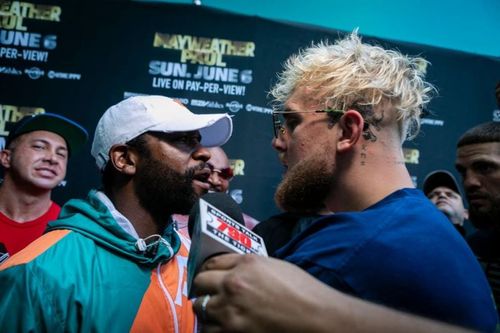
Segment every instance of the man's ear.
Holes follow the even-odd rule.
[[[4,149],[0,151],[0,163],[5,169],[10,168],[11,162],[11,154],[12,154],[11,150],[7,149]]]
[[[136,167],[138,159],[138,155],[136,151],[130,147],[126,145],[113,145],[109,151],[110,161],[115,169],[119,172],[126,175],[134,175],[136,171]]]
[[[358,141],[362,135],[364,124],[364,119],[358,111],[354,110],[347,110],[344,114],[339,121],[340,133],[340,137],[337,143],[337,151],[341,152],[350,150]]]

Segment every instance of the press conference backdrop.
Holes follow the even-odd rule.
[[[96,123],[107,107],[135,94],[157,94],[179,99],[195,113],[230,113],[234,121],[234,136],[224,147],[229,156],[236,175],[231,184],[230,194],[241,204],[244,211],[260,220],[278,212],[273,200],[274,191],[281,178],[282,169],[270,144],[272,137],[271,110],[267,93],[284,61],[289,55],[314,42],[337,39],[346,33],[309,26],[289,24],[189,5],[77,0],[53,1],[0,1],[0,136],[5,137],[11,124],[27,114],[46,112],[60,113],[78,121],[88,129],[92,137]],[[495,103],[494,88],[500,77],[500,60],[418,45],[396,43],[364,36],[364,40],[413,55],[421,55],[433,64],[427,67],[427,77],[440,91],[427,110],[432,113],[424,118],[419,138],[404,145],[405,160],[415,183],[420,186],[426,173],[437,168],[453,169],[456,140],[464,130],[475,124],[494,119],[500,120],[500,114]],[[71,157],[66,182],[54,191],[54,199],[61,204],[71,197],[83,197],[90,187],[99,187],[100,176],[90,155],[90,142],[82,153]]]

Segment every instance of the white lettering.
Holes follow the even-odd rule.
[[[152,87],[157,88],[161,88],[170,89],[171,87],[171,79],[167,78],[162,78],[154,77],[153,80]]]
[[[13,48],[0,47],[0,58],[14,59],[17,58],[17,49]]]
[[[238,95],[242,96],[245,95],[246,86],[232,85],[224,84],[223,87],[224,94],[231,95]]]
[[[36,48],[40,48],[40,43],[41,35],[36,33],[23,32],[19,31],[7,30],[0,29],[0,44],[6,45],[27,47]]]
[[[34,61],[38,61],[47,62],[48,58],[48,53],[47,51],[27,50],[23,50],[22,55],[23,59],[25,60]]]

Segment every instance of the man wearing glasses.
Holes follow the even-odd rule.
[[[210,187],[209,191],[218,192],[227,192],[229,188],[229,184],[233,178],[234,174],[233,170],[230,165],[228,157],[224,150],[220,147],[211,147],[207,149],[211,153],[211,157],[207,164],[211,171],[211,174],[208,180]],[[260,222],[248,214],[243,213],[244,222],[246,227],[249,229],[253,229]]]
[[[207,180],[209,186],[208,191],[213,192],[222,192],[224,193],[228,191],[230,181],[233,179],[234,175],[233,170],[230,166],[228,157],[224,150],[220,147],[209,147],[207,149],[211,156],[206,164],[210,171],[210,175]],[[188,223],[189,217],[188,215],[174,214],[173,219],[178,230],[186,239],[190,238],[188,231]],[[244,221],[247,228],[251,229],[260,222],[247,214],[243,214]]]
[[[229,183],[233,177],[233,170],[231,169],[227,155],[221,147],[212,147],[208,149],[211,155],[211,157],[207,164],[211,171],[211,174],[208,180],[210,187],[209,191],[220,192],[226,192],[229,187]]]
[[[277,151],[286,173],[275,194],[275,199],[280,208],[288,212],[305,213],[315,212],[324,205],[332,214],[319,218],[275,253],[277,257],[297,265],[327,285],[354,297],[425,317],[483,331],[494,331],[498,321],[490,289],[478,263],[462,238],[453,228],[442,213],[414,186],[404,162],[402,143],[417,134],[421,114],[434,88],[424,80],[425,59],[406,56],[398,52],[362,43],[358,35],[354,33],[334,44],[322,43],[312,46],[289,58],[271,93],[277,105],[273,117],[275,136],[271,144]],[[195,286],[199,294],[207,292],[213,295],[201,307],[198,301],[194,306],[209,321],[208,325],[237,328],[243,317],[252,317],[263,332],[274,326],[264,327],[275,319],[257,316],[259,305],[243,306],[237,295],[230,295],[235,286],[245,285],[232,270],[225,278],[220,272],[222,258],[215,258],[206,268],[219,270],[218,278],[212,273],[213,280],[200,276]],[[256,297],[248,297],[249,303],[258,299],[259,287],[249,286],[243,291]],[[239,318],[226,319],[223,313],[243,313]],[[278,299],[289,308],[288,299]],[[291,318],[275,312],[276,317]],[[283,279],[292,278],[284,274]],[[300,317],[297,321],[308,319]]]

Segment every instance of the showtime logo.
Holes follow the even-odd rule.
[[[80,80],[81,78],[81,74],[75,73],[55,72],[57,71],[50,70],[47,75],[49,79],[57,79],[76,80]]]

